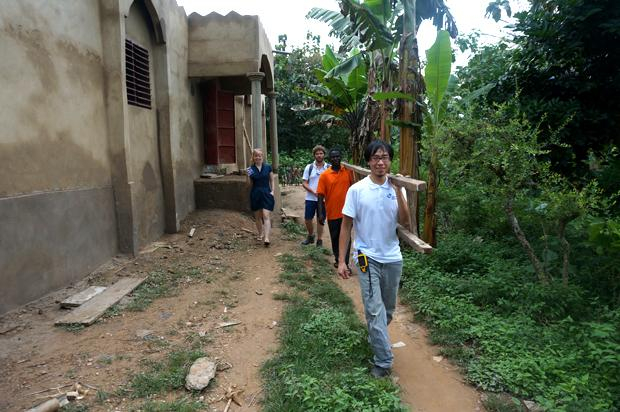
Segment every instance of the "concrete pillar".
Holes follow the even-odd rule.
[[[254,148],[263,148],[262,141],[262,112],[261,108],[262,104],[261,93],[261,82],[265,75],[263,72],[251,72],[246,75],[251,80],[252,100],[252,141]]]
[[[276,96],[276,92],[269,92],[268,95],[269,99],[270,115],[270,127],[271,143],[272,161],[272,165],[274,173],[278,174],[279,164],[278,139],[277,126],[277,117]]]
[[[129,164],[130,154],[128,116],[126,103],[124,54],[125,30],[125,18],[122,12],[119,0],[100,0],[101,26],[103,53],[103,61],[106,90],[107,125],[112,163],[112,183],[114,192],[117,220],[118,244],[121,252],[137,255],[139,249],[137,232],[138,225],[135,219],[138,206],[134,197],[134,179]]]

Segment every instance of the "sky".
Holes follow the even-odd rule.
[[[177,0],[178,5],[183,6],[188,15],[194,12],[204,15],[213,12],[225,15],[233,10],[242,15],[258,15],[273,48],[278,42],[278,35],[287,34],[287,51],[293,46],[298,47],[303,45],[308,31],[321,36],[321,43],[323,47],[327,44],[334,45],[336,40],[328,37],[329,26],[325,23],[305,18],[306,14],[314,7],[339,11],[337,0]],[[460,35],[466,34],[477,28],[482,34],[481,39],[482,43],[494,42],[507,33],[502,22],[497,23],[491,19],[484,17],[485,10],[490,0],[445,0],[456,21]],[[434,43],[436,30],[428,20],[421,25],[418,34],[418,41],[422,59],[424,60],[424,52]],[[510,0],[514,11],[523,9],[527,6],[526,0]],[[456,65],[464,65],[467,60],[467,55],[456,54]]]

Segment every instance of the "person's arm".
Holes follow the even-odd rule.
[[[326,216],[325,212],[324,197],[322,194],[317,194],[318,199],[317,203],[317,207],[319,220],[323,222],[322,224],[324,224]]]
[[[309,169],[310,169],[309,165],[307,165],[304,170],[302,177],[302,186],[307,192],[311,194],[316,195],[316,193],[309,185],[310,173],[311,173]]]
[[[273,171],[270,171],[269,177],[270,189],[272,190],[270,190],[272,197],[274,194],[276,181],[275,183],[275,173],[274,175]]]
[[[308,192],[314,195],[316,195],[316,193],[309,185],[309,180],[305,180],[305,178],[302,183],[302,187]]]
[[[395,189],[398,205],[398,223],[400,224],[408,230],[410,230],[410,217],[408,205],[405,199],[401,188],[397,186],[390,180],[391,185]]]
[[[347,215],[343,215],[343,219],[341,225],[339,241],[338,274],[343,279],[347,279],[350,277],[345,258],[347,251],[347,246],[350,241],[352,225],[353,219]]]

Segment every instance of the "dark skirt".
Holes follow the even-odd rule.
[[[257,211],[263,209],[274,211],[274,202],[275,204],[274,196],[271,194],[269,189],[261,188],[253,188],[250,193],[251,209],[253,211]]]

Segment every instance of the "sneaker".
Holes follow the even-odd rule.
[[[391,373],[391,369],[389,368],[384,368],[374,365],[371,369],[370,373],[373,377],[377,378],[381,378],[389,376]]]
[[[322,247],[323,245],[323,241],[320,239],[319,238],[316,242],[316,247]]]
[[[307,236],[306,240],[302,241],[301,244],[304,245],[308,245],[314,243],[314,239],[315,239],[314,235],[310,235],[308,236]]]

